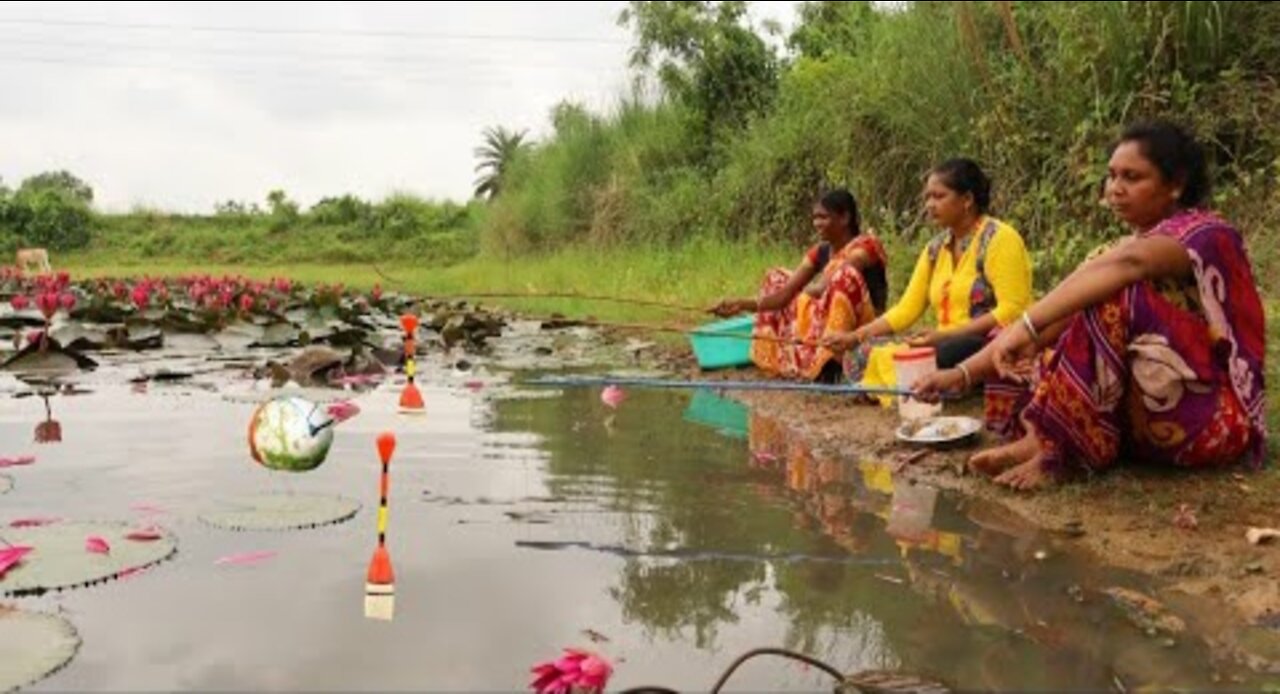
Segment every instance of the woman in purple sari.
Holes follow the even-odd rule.
[[[958,390],[980,381],[988,382],[988,426],[1004,429],[1013,441],[972,457],[969,467],[1015,489],[1035,489],[1073,470],[1099,471],[1124,458],[1191,468],[1227,465],[1246,457],[1258,468],[1263,464],[1266,438],[1264,395],[1265,318],[1253,271],[1240,233],[1227,222],[1203,208],[1210,182],[1200,146],[1176,125],[1157,123],[1132,126],[1121,138],[1110,158],[1105,198],[1115,214],[1135,232],[1089,260],[1006,329],[985,350],[955,368],[937,373],[914,386],[921,398]]]

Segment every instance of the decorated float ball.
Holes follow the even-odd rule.
[[[332,445],[335,425],[353,416],[358,410],[353,404],[345,402],[324,406],[297,396],[286,396],[272,399],[260,405],[255,409],[249,425],[249,448],[254,460],[268,469],[292,472],[303,472],[312,470],[323,464]]]

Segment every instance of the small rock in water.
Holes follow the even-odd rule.
[[[1047,551],[1041,550],[1037,550],[1034,555],[1035,559],[1039,561],[1043,561],[1047,559],[1049,555]]]

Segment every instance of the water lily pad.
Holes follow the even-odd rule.
[[[276,323],[265,327],[262,337],[257,340],[256,345],[264,347],[286,347],[291,345],[298,340],[299,334],[299,330],[289,323]]]
[[[51,337],[72,350],[103,350],[109,342],[107,330],[99,326],[93,326],[76,323],[65,323],[50,331]]]
[[[215,508],[199,515],[202,521],[219,528],[242,531],[277,531],[307,529],[342,523],[354,517],[363,506],[358,502],[344,497],[334,496],[280,494],[260,494],[224,500]]]
[[[168,350],[186,353],[204,353],[217,351],[220,347],[219,343],[213,338],[201,333],[177,332],[167,332],[164,337],[164,341]]]
[[[236,323],[229,326],[224,330],[213,336],[223,350],[228,351],[245,351],[264,337],[265,331],[261,327],[248,323]]]
[[[128,326],[125,338],[125,343],[128,348],[135,350],[148,350],[159,349],[163,347],[163,334],[160,328],[151,325],[133,324]]]
[[[0,691],[9,691],[31,686],[62,669],[74,658],[81,645],[81,639],[71,623],[58,615],[18,610],[10,607],[0,606]]]
[[[22,329],[36,327],[42,327],[46,324],[43,316],[37,311],[31,310],[19,311],[15,311],[0,315],[0,326],[13,329]]]
[[[177,550],[177,539],[162,531],[160,539],[145,542],[130,540],[125,537],[138,528],[123,523],[67,521],[45,526],[5,529],[4,539],[12,545],[34,547],[33,551],[18,565],[10,569],[0,580],[0,596],[38,595],[47,592],[87,587],[153,566],[173,556]],[[86,539],[96,536],[106,541],[110,552],[103,554],[86,552]]]
[[[0,370],[5,370],[21,374],[48,377],[73,373],[83,369],[95,369],[98,363],[76,351],[63,349],[55,340],[50,340],[47,350],[41,351],[38,343],[34,343],[9,357],[4,363],[0,363]]]

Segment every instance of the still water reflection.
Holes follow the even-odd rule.
[[[31,515],[137,520],[141,507],[181,538],[178,558],[140,576],[96,588],[21,602],[24,607],[64,610],[85,642],[72,665],[34,689],[414,689],[519,690],[528,682],[528,667],[570,646],[595,648],[617,664],[611,690],[648,683],[704,691],[736,656],[753,647],[782,645],[804,651],[847,671],[882,667],[931,674],[963,689],[1100,688],[1125,683],[1198,686],[1209,674],[1204,654],[1188,643],[1168,648],[1121,621],[1099,601],[1076,602],[1080,590],[1126,579],[1096,575],[1060,557],[1045,538],[1002,513],[898,480],[890,467],[878,461],[818,457],[777,423],[710,395],[635,391],[616,411],[603,405],[596,390],[571,390],[551,399],[501,399],[428,374],[426,418],[397,416],[394,383],[357,398],[363,413],[341,428],[327,464],[307,475],[271,474],[251,464],[244,433],[252,405],[222,396],[243,384],[216,373],[140,392],[107,367],[83,384],[90,394],[51,398],[63,428],[75,432],[57,446],[32,446],[40,461],[16,475],[17,489],[0,499],[0,521]],[[227,532],[199,522],[199,511],[219,499],[248,492],[343,495],[362,501],[362,512],[345,524],[297,532]],[[362,619],[364,570],[375,540],[378,469],[372,439],[388,428],[400,438],[392,468],[389,546],[396,566],[397,618],[389,624]],[[779,691],[829,689],[821,673],[767,659],[742,668],[730,688]],[[0,440],[8,453],[20,453],[34,423],[53,420],[40,398],[0,399]],[[275,551],[272,561],[241,567],[216,565],[218,557],[245,551]]]

